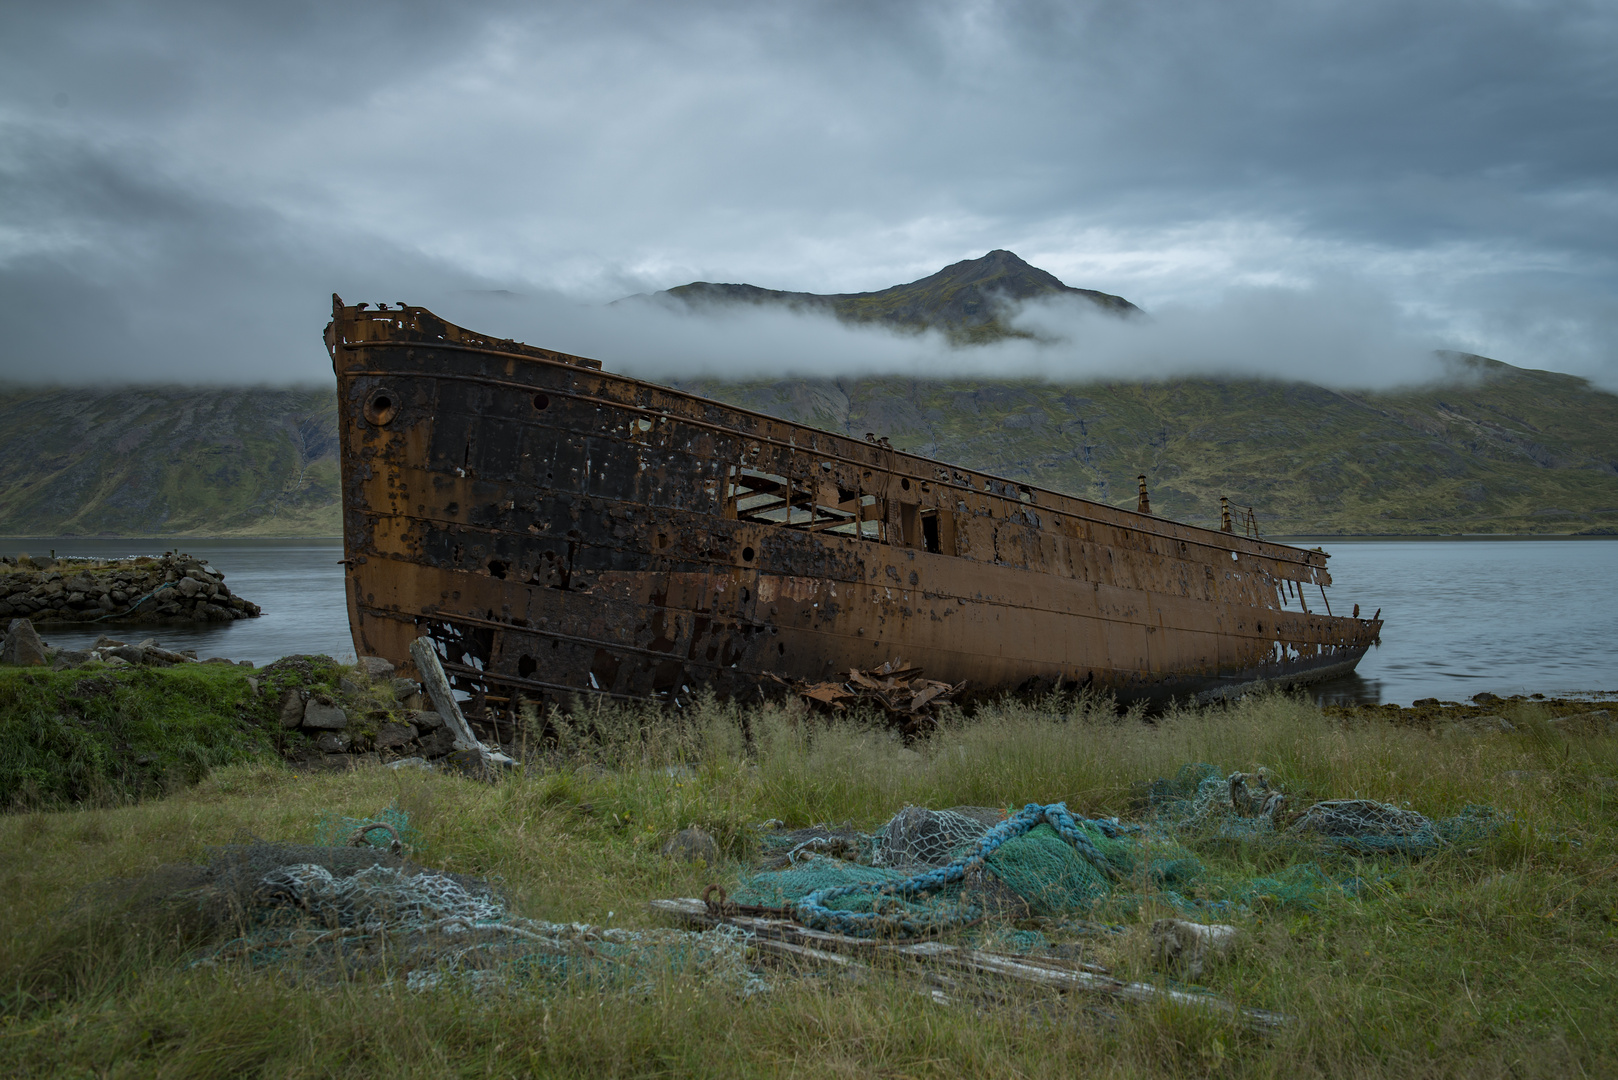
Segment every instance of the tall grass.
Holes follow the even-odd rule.
[[[264,764],[224,767],[190,790],[133,806],[0,817],[0,996],[0,1065],[20,1074],[174,1075],[430,1075],[1353,1076],[1611,1075],[1618,1071],[1618,829],[1618,739],[1565,737],[1528,706],[1513,715],[1518,732],[1455,742],[1380,723],[1340,723],[1289,697],[1254,698],[1228,708],[1177,711],[1149,723],[1082,696],[985,708],[909,748],[867,717],[831,723],[792,707],[744,708],[708,701],[677,715],[585,708],[559,725],[540,769],[490,785],[451,776],[374,771],[307,777]],[[676,976],[642,995],[577,987],[549,993],[412,993],[368,980],[310,989],[267,973],[186,967],[192,949],[218,931],[134,888],[71,907],[81,888],[109,878],[137,878],[243,834],[307,841],[328,815],[367,816],[390,804],[406,810],[420,833],[419,862],[494,879],[524,916],[635,927],[652,922],[644,903],[734,878],[755,852],[760,822],[877,824],[906,804],[1011,806],[1060,800],[1089,815],[1137,813],[1144,783],[1198,760],[1229,770],[1265,766],[1299,797],[1364,797],[1404,804],[1436,818],[1482,802],[1512,815],[1492,839],[1413,863],[1390,860],[1364,866],[1371,888],[1306,911],[1258,909],[1238,916],[1246,944],[1203,983],[1240,1003],[1290,1012],[1299,1022],[1267,1038],[1183,1010],[1131,1008],[1004,987],[945,1009],[919,994],[912,973],[893,967],[855,984],[816,973],[777,978],[772,992],[746,999]],[[658,853],[670,833],[693,823],[710,831],[724,852],[717,868],[671,861]],[[1148,904],[1108,956],[1123,974],[1157,980],[1142,929],[1159,911]],[[1205,853],[1238,864],[1246,852]]]

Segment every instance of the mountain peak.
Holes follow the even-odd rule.
[[[1088,301],[1115,315],[1135,314],[1140,310],[1124,298],[1098,291],[1071,287],[1045,270],[1033,266],[1009,250],[995,249],[976,259],[963,260],[915,281],[872,292],[821,294],[764,289],[753,285],[694,282],[667,290],[663,295],[696,307],[742,303],[782,305],[797,310],[824,310],[847,322],[881,322],[908,330],[941,329],[955,344],[979,344],[1009,336],[1024,336],[1001,321],[1008,304],[1045,296],[1067,296]]]

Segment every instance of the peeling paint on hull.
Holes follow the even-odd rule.
[[[456,688],[495,701],[565,701],[575,695],[670,699],[709,689],[723,696],[755,696],[773,684],[764,676],[817,680],[900,656],[978,696],[1064,684],[1112,690],[1122,699],[1220,695],[1258,682],[1293,683],[1350,672],[1380,631],[1381,621],[1310,612],[1305,588],[1326,599],[1326,554],[1183,524],[1031,487],[605,372],[592,360],[480,336],[416,308],[369,310],[336,299],[327,338],[339,384],[347,596],[355,648],[411,671],[408,642],[424,632],[435,641]]]

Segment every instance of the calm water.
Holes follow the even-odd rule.
[[[1335,585],[1330,591],[1334,610],[1343,615],[1358,602],[1364,614],[1383,609],[1383,643],[1368,653],[1355,675],[1317,688],[1323,700],[1409,702],[1422,696],[1461,701],[1479,692],[1564,694],[1618,691],[1618,605],[1611,596],[1618,579],[1618,540],[1340,541],[1325,541]],[[263,617],[218,626],[115,629],[114,636],[158,636],[165,645],[262,664],[293,652],[316,652],[351,660],[355,651],[348,631],[339,541],[185,540],[178,548],[223,570],[233,590],[263,607]],[[176,542],[60,539],[4,542],[7,550],[103,557],[161,552]],[[44,635],[53,645],[75,647],[92,642],[102,631],[50,629]]]
[[[3,541],[7,553],[47,554],[54,548],[58,556],[116,557],[178,550],[208,562],[224,574],[231,591],[263,607],[262,617],[219,624],[97,627],[93,629],[42,628],[42,637],[55,647],[82,648],[104,633],[129,641],[155,636],[164,646],[175,649],[193,648],[204,658],[215,655],[262,665],[292,653],[323,653],[351,662],[355,656],[345,605],[341,542],[337,540],[116,540],[64,538],[60,539]]]
[[[1324,542],[1334,583],[1328,594],[1338,615],[1359,603],[1365,615],[1381,607],[1385,623],[1381,645],[1368,652],[1354,676],[1321,686],[1317,695],[1327,700],[1407,703],[1422,696],[1461,701],[1483,690],[1504,695],[1539,692],[1551,696],[1618,691],[1618,606],[1611,595],[1618,582],[1618,540],[1481,540]]]

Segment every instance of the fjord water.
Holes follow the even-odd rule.
[[[1369,651],[1354,675],[1313,688],[1322,701],[1407,703],[1422,696],[1461,701],[1478,692],[1568,694],[1618,691],[1618,605],[1611,596],[1618,579],[1618,540],[1347,540],[1320,541],[1332,555],[1330,602],[1337,614],[1348,614],[1357,602],[1366,616],[1380,608],[1385,622],[1381,644]],[[166,646],[263,664],[290,653],[324,653],[351,661],[354,650],[347,623],[339,540],[116,540],[68,538],[3,542],[10,551],[103,557],[159,553],[174,546],[223,570],[233,591],[262,606],[263,617],[221,625],[48,629],[43,634],[52,645],[82,648],[105,631],[129,640],[155,634]]]

